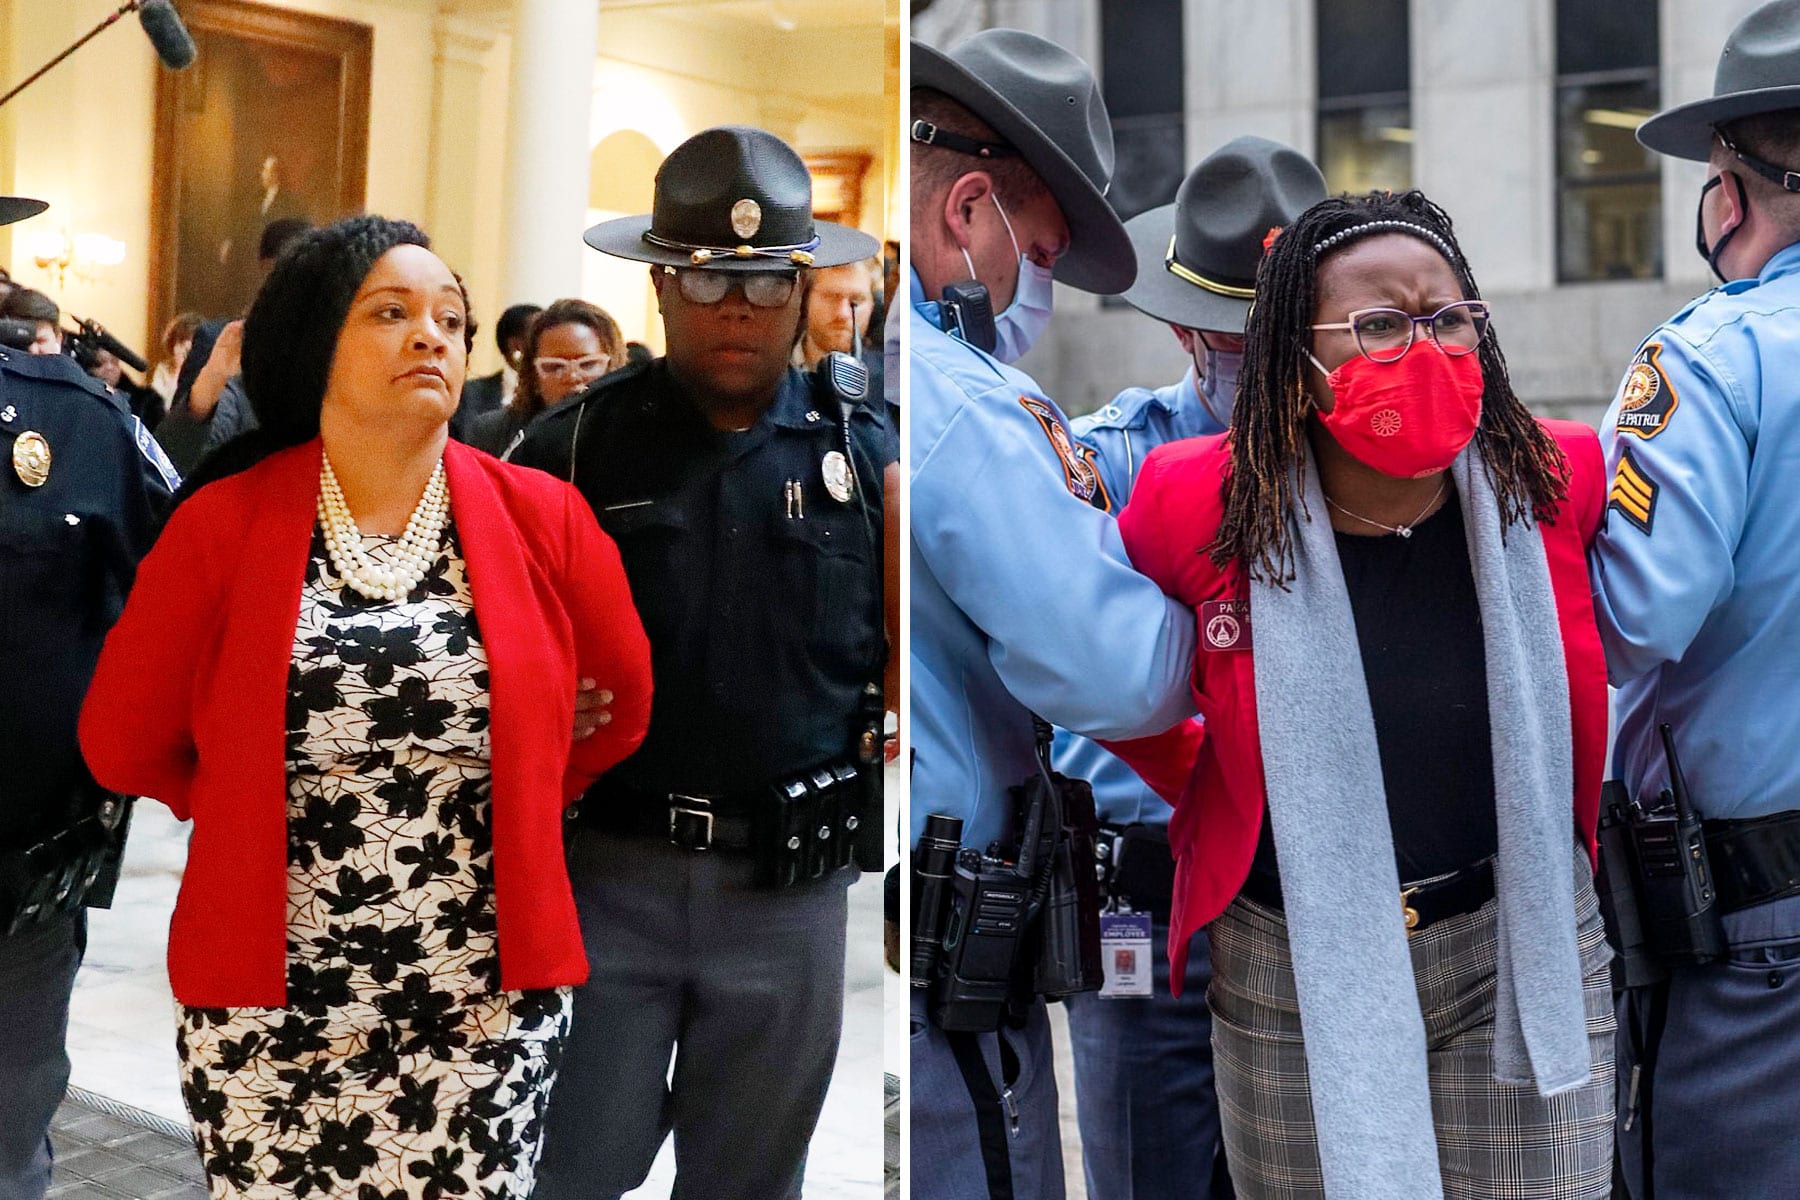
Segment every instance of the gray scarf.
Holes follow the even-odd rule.
[[[1295,577],[1288,590],[1253,581],[1254,664],[1264,768],[1304,1034],[1318,1142],[1327,1195],[1342,1200],[1440,1200],[1442,1192],[1428,1081],[1426,1042],[1407,941],[1372,714],[1352,612],[1310,447],[1300,467],[1306,511],[1295,516]],[[1499,504],[1484,461],[1471,444],[1449,470],[1460,495],[1484,638],[1498,826],[1496,885],[1499,903],[1494,1075],[1502,1083],[1530,1085],[1545,1097],[1587,1082],[1591,1071],[1570,875],[1572,750],[1568,690],[1560,630],[1542,537],[1533,523],[1518,524],[1503,538]]]

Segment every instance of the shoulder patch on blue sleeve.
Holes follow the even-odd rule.
[[[1633,360],[1622,389],[1617,427],[1618,432],[1631,434],[1646,440],[1654,437],[1667,427],[1680,400],[1660,362],[1661,343],[1646,343]]]
[[[1093,461],[1094,452],[1086,447],[1077,448],[1059,415],[1044,401],[1028,396],[1020,396],[1019,403],[1040,425],[1063,469],[1068,490],[1079,499],[1110,511],[1110,501],[1105,496],[1105,489]]]
[[[132,418],[135,442],[140,452],[155,468],[171,492],[177,491],[181,484],[181,478],[175,466],[139,418]]]
[[[1660,487],[1643,469],[1628,446],[1622,452],[1609,493],[1608,509],[1619,511],[1625,519],[1647,536],[1652,532],[1654,510]]]

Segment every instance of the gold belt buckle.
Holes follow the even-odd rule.
[[[1418,887],[1402,889],[1400,896],[1407,935],[1410,939],[1415,931],[1421,919],[1418,911],[1410,905],[1409,901],[1411,896],[1418,891]]]

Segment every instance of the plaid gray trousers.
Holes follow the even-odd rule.
[[[1476,912],[1437,922],[1409,940],[1427,1041],[1432,1104],[1446,1200],[1604,1200],[1610,1194],[1614,1112],[1614,1020],[1604,931],[1585,850],[1576,854],[1576,908],[1593,1076],[1589,1084],[1546,1100],[1530,1089],[1495,1082],[1492,1060],[1496,953],[1496,902],[1490,901]],[[1215,974],[1208,995],[1223,1136],[1232,1178],[1242,1200],[1318,1200],[1325,1196],[1317,1153],[1303,1036],[1283,915],[1239,898],[1209,926]]]

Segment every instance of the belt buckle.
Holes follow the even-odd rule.
[[[1409,939],[1417,931],[1421,918],[1420,913],[1410,905],[1410,898],[1419,890],[1418,886],[1403,888],[1400,893],[1400,897],[1407,935]]]
[[[670,843],[692,851],[704,851],[712,849],[715,817],[711,797],[682,794],[670,794]]]

